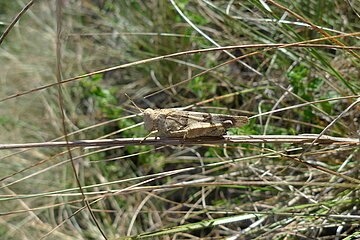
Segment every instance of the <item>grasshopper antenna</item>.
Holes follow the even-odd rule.
[[[142,109],[135,104],[135,103],[126,92],[125,94],[126,96],[135,107],[142,113],[144,112],[143,109]]]

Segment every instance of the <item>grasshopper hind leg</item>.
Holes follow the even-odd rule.
[[[181,137],[185,139],[201,137],[220,137],[227,133],[226,132],[227,128],[222,125],[223,124],[217,124],[204,123],[200,124],[196,124],[188,126],[186,129],[175,131],[171,131],[169,135],[171,137]]]

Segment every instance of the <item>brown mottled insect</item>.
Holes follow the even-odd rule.
[[[152,132],[156,132],[156,135],[162,137],[172,137],[193,138],[209,136],[215,136],[219,137],[225,135],[228,128],[235,128],[245,126],[248,122],[248,118],[244,116],[238,116],[219,114],[185,111],[173,109],[151,109],[149,108],[143,111],[144,117],[144,123],[145,129]]]

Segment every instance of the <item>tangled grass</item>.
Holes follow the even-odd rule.
[[[242,1],[43,1],[22,2],[1,1],[0,36],[0,149],[0,233],[3,239],[229,239],[354,239],[359,236],[359,117],[360,77],[359,58],[359,5],[357,1],[254,0]],[[126,144],[106,146],[99,144],[110,139],[143,138],[146,134],[138,112],[124,94],[130,95],[138,107],[164,108],[181,107],[198,111],[248,116],[252,120],[243,128],[229,130],[229,137],[257,135],[261,139],[287,139],[280,142],[259,141],[227,142],[219,141],[185,144],[173,139],[162,141],[160,146],[138,144],[138,140]],[[97,143],[90,146],[74,146],[67,144],[87,139]],[[49,143],[45,148],[28,148],[30,142]],[[308,145],[293,139],[308,138]],[[325,136],[343,141],[324,141]],[[1,147],[17,145],[22,149]],[[54,147],[60,141],[66,145]]]

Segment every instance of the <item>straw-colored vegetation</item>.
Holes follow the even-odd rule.
[[[143,239],[354,239],[360,235],[359,184],[359,136],[360,58],[359,43],[360,3],[355,0],[315,1],[295,0],[189,1],[185,0],[117,1],[53,1],[36,0],[20,17],[18,23],[9,29],[10,24],[27,2],[21,1],[0,1],[0,105],[0,144],[47,142],[46,148],[1,149],[0,161],[0,239]],[[251,122],[243,128],[230,129],[229,135],[264,135],[264,139],[274,139],[273,135],[285,136],[281,142],[247,142],[201,141],[194,144],[182,144],[175,140],[161,140],[153,145],[152,138],[142,144],[128,143],[123,146],[79,146],[57,147],[48,142],[143,137],[148,134],[143,128],[141,115],[125,95],[129,95],[140,108],[161,108],[184,107],[196,111],[248,116]],[[291,140],[302,134],[321,134],[303,137],[311,141],[300,142]],[[334,141],[323,141],[323,135],[333,136]]]

